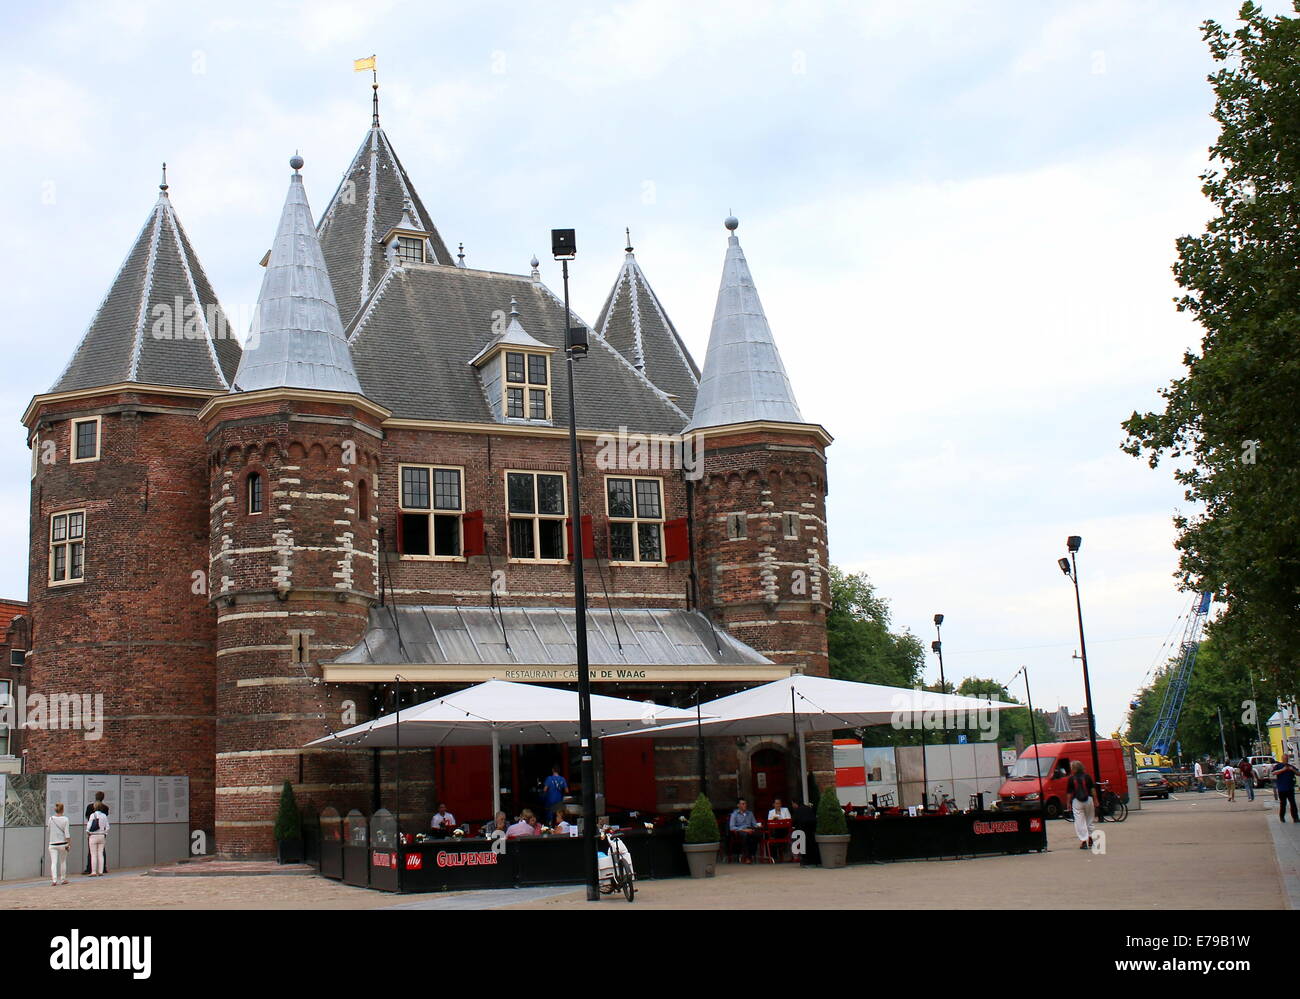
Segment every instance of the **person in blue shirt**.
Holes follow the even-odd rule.
[[[748,808],[746,799],[740,799],[736,809],[731,813],[728,826],[730,835],[739,842],[742,847],[742,862],[749,863],[753,861],[759,842],[759,832],[754,814]]]
[[[553,767],[551,775],[544,782],[543,804],[547,817],[554,819],[554,812],[569,792],[569,787],[566,780],[560,773],[558,767]]]
[[[1295,795],[1295,788],[1297,769],[1291,762],[1287,753],[1283,753],[1281,762],[1273,766],[1274,788],[1279,800],[1279,818],[1285,824],[1287,806],[1289,802],[1291,817],[1293,822],[1300,822],[1300,815],[1297,815],[1297,807]]]

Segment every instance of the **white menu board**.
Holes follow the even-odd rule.
[[[64,813],[74,824],[83,820],[86,799],[85,792],[85,777],[81,775],[48,775],[46,779],[46,805],[48,815],[53,815],[56,802],[64,803]]]
[[[85,775],[84,780],[84,800],[83,811],[80,817],[85,822],[84,808],[95,801],[96,793],[102,791],[104,795],[104,802],[109,808],[110,824],[120,820],[120,809],[121,799],[120,790],[121,778],[116,775]]]
[[[154,822],[154,778],[150,776],[122,776],[121,781],[121,807],[116,816],[116,821],[125,824],[150,823]]]
[[[188,808],[189,778],[185,776],[163,776],[154,778],[155,796],[155,821],[159,823],[178,822],[189,822]]]

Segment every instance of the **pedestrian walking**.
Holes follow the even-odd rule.
[[[1238,768],[1243,778],[1249,801],[1253,801],[1255,797],[1254,788],[1254,773],[1252,765],[1250,763],[1249,758],[1243,757],[1238,766]]]
[[[88,822],[94,812],[102,806],[102,810],[107,816],[109,808],[105,801],[105,795],[103,791],[96,791],[95,800],[86,806],[83,819]],[[88,875],[92,874],[92,863],[89,840],[88,839],[85,864],[83,874]]]
[[[106,839],[109,828],[109,823],[107,807],[101,802],[96,804],[95,808],[87,822],[86,826],[92,861],[91,877],[102,877],[105,872]]]
[[[1070,797],[1075,831],[1080,841],[1080,849],[1085,850],[1089,848],[1094,832],[1096,786],[1092,777],[1085,772],[1081,761],[1076,760],[1071,763],[1072,773],[1067,783],[1067,789]]]
[[[1297,813],[1297,808],[1295,796],[1296,776],[1300,772],[1290,761],[1289,754],[1284,752],[1282,756],[1282,760],[1273,767],[1273,783],[1279,802],[1279,817],[1282,822],[1286,821],[1286,810],[1289,802],[1291,817],[1293,822],[1300,822],[1300,817]]]
[[[47,820],[48,835],[48,848],[50,863],[51,885],[69,884],[67,877],[68,858],[70,842],[70,820],[64,813],[64,803],[56,802],[54,812]]]
[[[1222,772],[1222,776],[1226,786],[1228,801],[1235,802],[1235,775],[1232,764],[1225,762]]]
[[[1194,764],[1193,773],[1194,779],[1196,784],[1198,793],[1203,793],[1205,789],[1204,786],[1204,771],[1201,763],[1198,759]]]

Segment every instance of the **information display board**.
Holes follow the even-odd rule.
[[[104,795],[104,802],[109,808],[110,823],[119,821],[121,801],[121,777],[117,775],[89,774],[84,777],[84,798],[86,806],[94,802],[96,793],[102,791]],[[84,819],[84,805],[83,815],[78,817]]]
[[[161,776],[154,778],[154,821],[158,823],[189,823],[189,778],[185,776]]]
[[[155,778],[151,776],[127,776],[123,775],[120,783],[121,805],[115,821],[124,824],[154,823],[154,800]]]
[[[74,824],[83,820],[85,801],[85,775],[61,775],[53,774],[46,777],[46,787],[47,814],[53,815],[55,803],[62,802],[64,806],[64,813]]]

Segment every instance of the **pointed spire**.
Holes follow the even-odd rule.
[[[165,172],[151,211],[68,364],[49,391],[58,393],[128,382],[226,392],[241,357],[236,331],[230,326],[169,199]]]
[[[695,403],[699,371],[633,254],[630,230],[626,229],[625,256],[616,281],[594,326],[595,331],[658,389],[672,397],[675,404],[688,414]]]
[[[739,224],[733,215],[723,223],[730,233],[705,363],[693,415],[687,430],[757,421],[804,423],[763,309],[752,277],[735,232]]]
[[[303,160],[297,154],[289,161],[294,170],[262,284],[254,320],[234,382],[234,391],[246,391],[282,387],[361,393],[309,207],[300,172]]]

